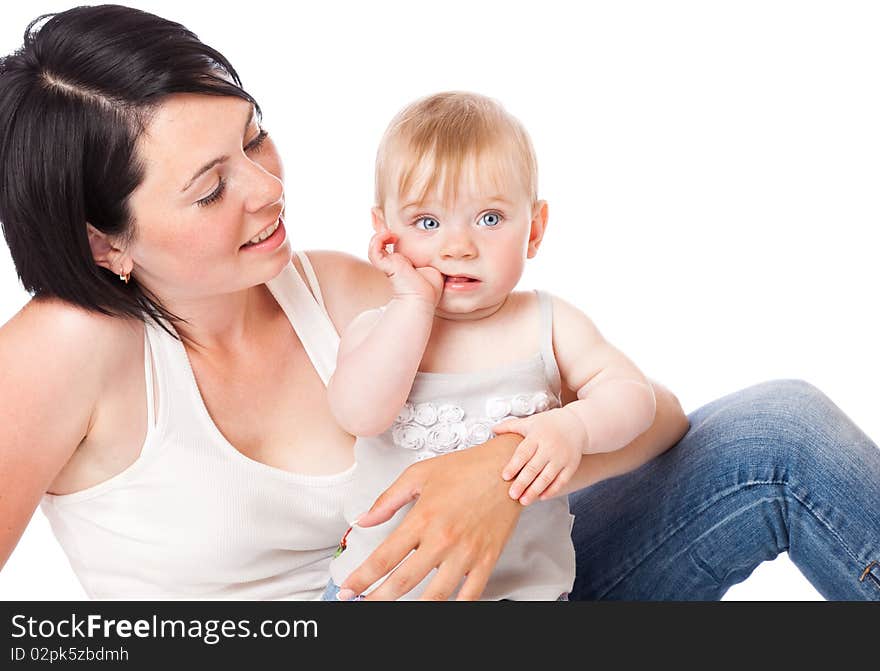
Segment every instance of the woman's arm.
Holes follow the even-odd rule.
[[[0,568],[4,565],[21,536],[41,498],[88,432],[93,408],[101,385],[102,337],[95,329],[95,318],[80,310],[52,301],[34,300],[0,328],[0,488]]]
[[[386,522],[403,504],[418,499],[399,527],[344,581],[342,587],[359,594],[400,564],[382,584],[367,596],[366,600],[395,600],[417,585],[434,567],[439,569],[421,597],[426,600],[444,600],[452,596],[464,577],[464,582],[456,597],[460,600],[478,600],[523,508],[507,494],[508,484],[500,478],[501,471],[520,441],[516,434],[506,434],[462,452],[440,456],[411,466],[379,497],[369,511],[357,520],[364,527]],[[636,468],[674,445],[687,431],[688,422],[675,396],[660,385],[653,384],[657,407],[654,422],[646,432],[626,446],[614,452],[586,455],[565,493]]]

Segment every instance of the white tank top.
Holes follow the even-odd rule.
[[[199,392],[183,344],[153,324],[146,325],[144,366],[148,401],[148,430],[140,456],[129,468],[102,483],[68,495],[44,495],[41,506],[88,596],[95,598],[130,598],[319,599],[327,582],[329,561],[347,525],[343,512],[355,468],[331,475],[307,475],[288,472],[248,458],[229,444],[210,417]],[[305,255],[297,253],[315,295],[314,299],[292,263],[266,285],[286,314],[320,377],[326,385],[335,365],[339,337],[325,311],[314,273]],[[153,367],[155,371],[158,411],[154,413]]]

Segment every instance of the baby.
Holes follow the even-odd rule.
[[[511,481],[510,496],[526,505],[481,597],[488,600],[564,600],[574,581],[575,563],[567,496],[554,496],[569,481],[583,454],[612,451],[623,447],[653,424],[655,404],[652,388],[638,368],[603,338],[591,321],[574,306],[544,292],[514,291],[528,258],[536,256],[547,226],[547,203],[537,199],[537,165],[531,142],[524,128],[494,100],[475,94],[452,92],[430,96],[405,107],[389,125],[378,150],[370,261],[390,277],[394,297],[383,307],[360,314],[343,333],[336,368],[328,389],[331,409],[342,427],[357,436],[355,490],[346,515],[352,525],[331,565],[331,578],[324,599],[337,598],[340,585],[397,525],[410,506],[404,507],[388,522],[369,528],[357,526],[356,519],[411,463],[482,443],[499,433],[517,433],[524,437],[500,477]],[[419,598],[433,572],[404,598]]]

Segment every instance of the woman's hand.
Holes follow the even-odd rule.
[[[415,499],[415,504],[398,527],[340,586],[347,591],[340,596],[360,594],[394,569],[385,581],[367,596],[365,600],[396,600],[414,587],[434,568],[438,569],[421,598],[425,600],[445,600],[452,597],[464,577],[457,600],[475,600],[480,597],[499,557],[519,518],[522,506],[508,495],[509,484],[502,480],[501,473],[521,439],[519,435],[504,435],[466,450],[429,459],[412,465],[378,498],[369,511],[358,518],[358,525],[365,527],[386,522],[402,506]]]

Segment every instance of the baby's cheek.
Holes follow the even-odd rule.
[[[429,265],[432,258],[432,255],[428,245],[423,242],[419,243],[402,237],[394,244],[394,251],[395,251],[405,256],[412,262],[415,267],[423,267]]]
[[[497,270],[499,278],[501,278],[512,287],[517,283],[521,276],[524,269],[524,261],[522,251],[513,245],[509,245],[509,248],[505,249],[503,253],[498,255],[495,260],[494,265]]]

